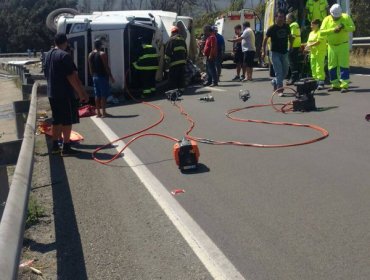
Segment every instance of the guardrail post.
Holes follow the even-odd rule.
[[[13,110],[15,114],[16,129],[17,133],[17,138],[19,139],[23,138],[24,130],[27,117],[27,113],[29,110],[30,105],[30,101],[28,100],[24,100],[22,101],[17,101],[13,102]]]
[[[5,203],[7,199],[9,190],[9,184],[8,180],[7,167],[3,165],[0,165],[0,221],[1,223],[1,218],[5,207]]]

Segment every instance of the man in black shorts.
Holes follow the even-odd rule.
[[[242,32],[242,28],[240,24],[239,24],[234,27],[235,36],[234,39],[230,39],[227,41],[232,42],[233,42],[233,46],[234,62],[236,65],[236,76],[231,80],[234,81],[240,81],[244,80],[245,76],[245,68],[243,68],[242,68],[243,62],[243,55],[241,42],[242,40],[241,36]],[[241,77],[239,72],[243,69]]]
[[[71,148],[70,143],[70,137],[72,129],[72,124],[78,122],[78,115],[76,98],[74,92],[76,92],[82,103],[88,101],[88,96],[82,85],[81,81],[79,80],[77,72],[71,56],[66,50],[68,46],[67,38],[65,34],[57,33],[54,39],[56,47],[52,49],[46,54],[45,61],[45,76],[47,80],[47,92],[52,112],[53,123],[52,130],[52,138],[53,142],[52,149],[52,154],[61,153],[62,156],[67,156],[76,154],[78,151]],[[60,150],[58,142],[63,136],[63,147],[61,151]]]

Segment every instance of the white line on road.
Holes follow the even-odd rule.
[[[361,76],[370,77],[370,74],[352,74],[350,75]]]
[[[123,158],[136,174],[150,193],[160,206],[192,249],[210,273],[216,279],[223,279],[227,280],[234,279],[245,279],[240,273],[216,245],[178,202],[177,200],[172,197],[164,186],[130,149],[126,147]],[[91,119],[111,142],[119,138],[103,120],[93,117]],[[118,140],[116,149],[119,151],[124,147],[125,143]]]
[[[213,91],[224,92],[226,92],[226,90],[213,87],[207,87],[209,86],[203,88],[209,89]]]

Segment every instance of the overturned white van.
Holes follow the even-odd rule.
[[[133,62],[137,59],[140,41],[138,39],[139,37],[144,38],[145,42],[151,43],[156,47],[161,58],[160,65],[157,75],[157,80],[161,80],[163,73],[163,54],[164,44],[169,40],[171,27],[176,24],[180,29],[180,31],[186,38],[187,44],[190,44],[191,37],[189,32],[183,21],[191,18],[185,17],[178,18],[177,13],[155,10],[147,11],[143,10],[94,12],[91,14],[76,14],[65,12],[61,9],[59,16],[54,12],[55,31],[58,32],[66,33],[70,44],[73,49],[73,58],[78,70],[80,79],[86,87],[92,85],[91,77],[88,72],[87,58],[93,47],[94,41],[99,38],[103,41],[104,49],[107,53],[112,73],[115,78],[116,82],[113,86],[116,89],[124,89],[132,80],[130,70]]]

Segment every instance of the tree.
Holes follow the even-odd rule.
[[[370,20],[369,16],[370,6],[370,1],[366,0],[351,0],[351,10],[352,16],[356,26],[356,31],[354,32],[354,36],[357,37],[361,37],[370,36],[370,32],[368,27],[370,26]]]
[[[48,49],[53,40],[53,34],[46,27],[45,21],[48,14],[58,8],[67,7],[76,8],[77,0],[56,0],[11,0],[3,2],[0,12],[0,34],[2,34],[2,40],[0,40],[0,48],[6,52],[23,52],[28,49]]]
[[[197,4],[197,0],[150,0],[150,3],[151,9],[156,10],[160,10],[176,12],[177,14],[181,15],[184,10],[193,6]]]

